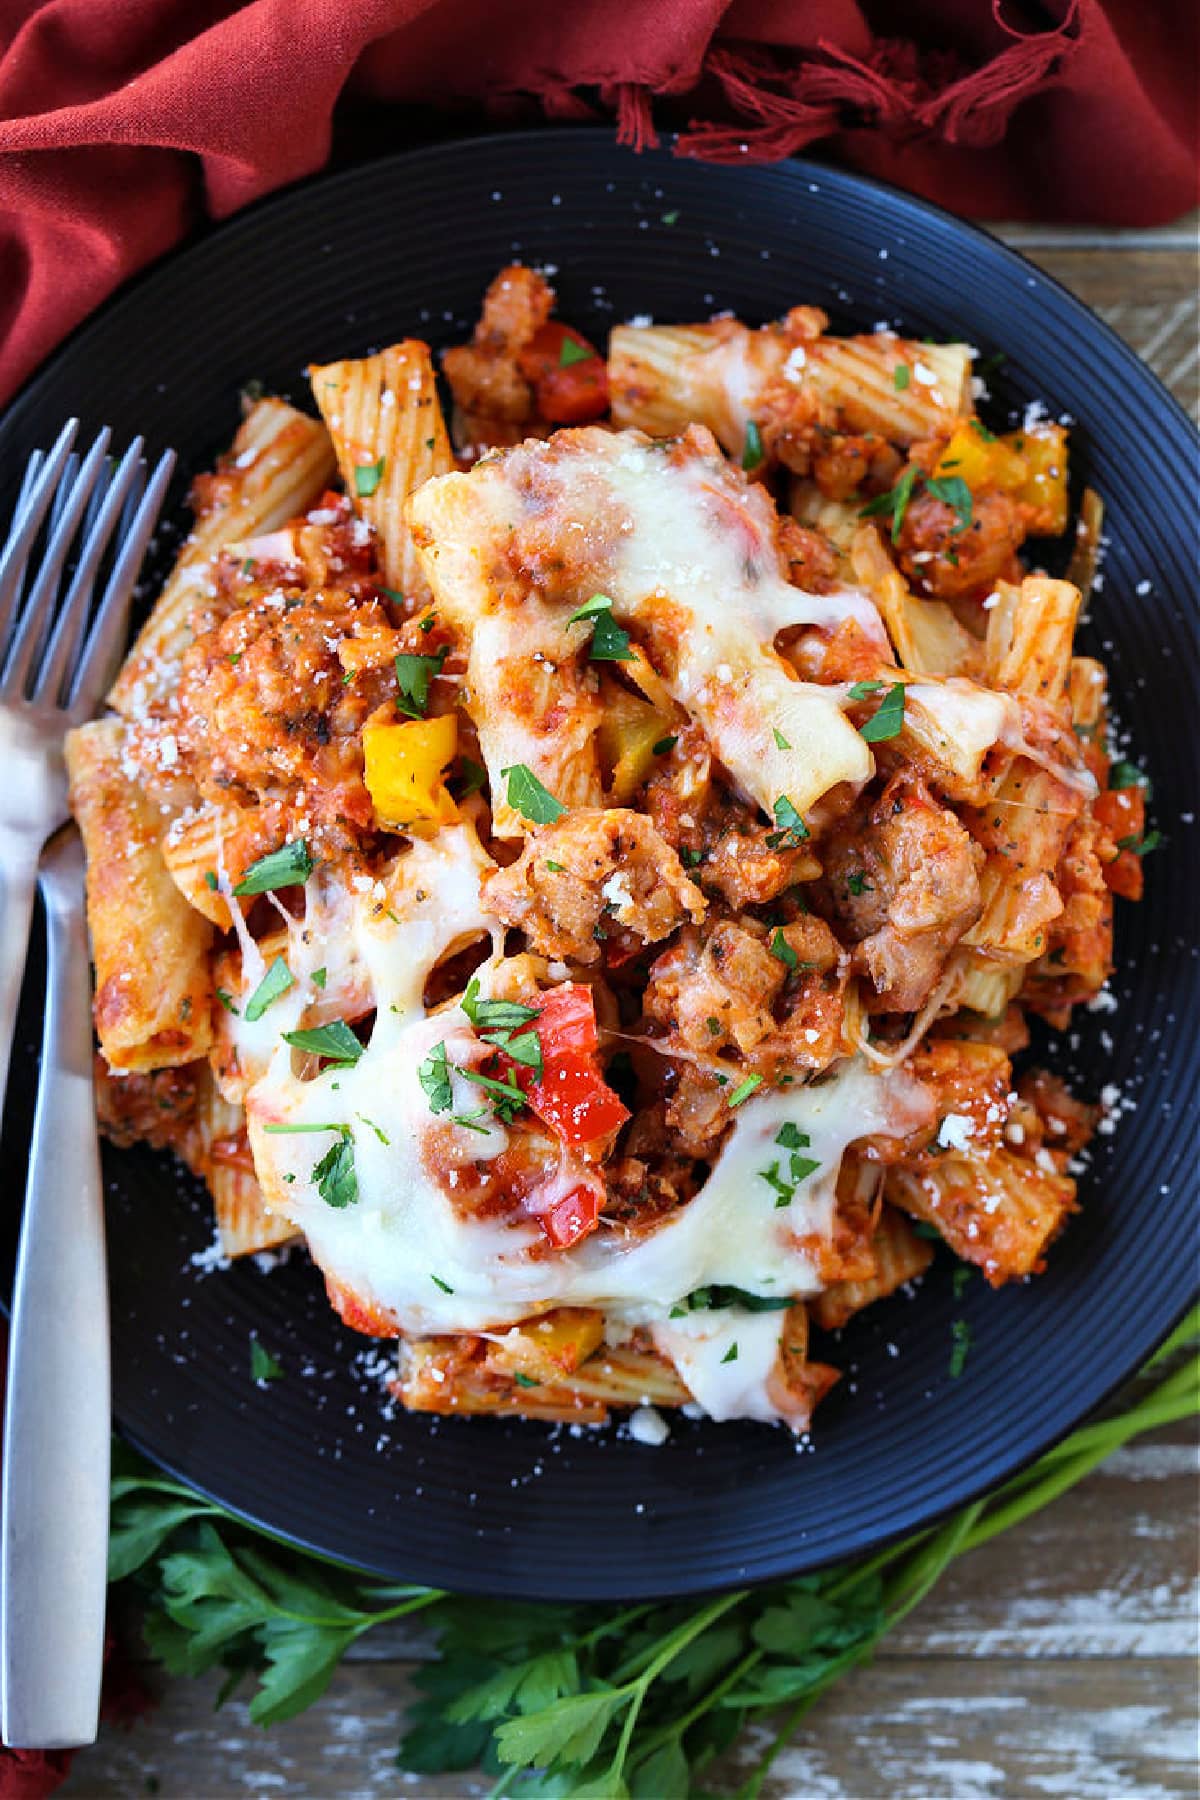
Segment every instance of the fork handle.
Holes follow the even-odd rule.
[[[92,1077],[92,1037],[81,843],[73,827],[58,833],[44,852],[39,879],[47,914],[48,996],[40,1078],[12,1315],[4,1436],[2,1530],[3,1739],[11,1747],[67,1747],[95,1741],[104,1641],[110,1452],[109,1335],[104,1223]]]
[[[26,964],[36,876],[38,840],[12,839],[6,834],[0,834],[0,1116],[2,1111],[23,976]]]

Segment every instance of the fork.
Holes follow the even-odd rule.
[[[49,452],[31,458],[0,564],[0,1103],[3,1095],[37,880],[47,918],[48,992],[41,1066],[9,1340],[0,1531],[0,1734],[10,1747],[57,1748],[92,1742],[96,1733],[103,1650],[110,1434],[109,1357],[104,1227],[95,1120],[82,847],[69,820],[63,734],[96,713],[124,642],[130,596],[174,466],[173,453],[163,454],[147,481],[140,437],[114,466],[103,429],[82,458],[71,451],[79,423],[71,420]],[[111,559],[98,606],[92,605],[106,557]],[[43,526],[47,534],[40,562],[33,555]]]

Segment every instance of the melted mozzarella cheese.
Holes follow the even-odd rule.
[[[775,1423],[782,1416],[770,1393],[770,1379],[778,1359],[785,1312],[781,1310],[755,1313],[733,1307],[690,1313],[683,1319],[656,1323],[650,1327],[656,1347],[671,1360],[697,1403],[715,1420],[743,1418]]]
[[[461,628],[471,630],[497,609],[507,548],[518,528],[529,527],[552,541],[574,587],[562,610],[565,647],[568,611],[599,589],[611,598],[615,618],[636,631],[639,623],[674,650],[662,678],[674,697],[700,722],[742,790],[770,815],[780,794],[802,811],[837,783],[863,784],[874,769],[870,750],[840,709],[836,691],[798,680],[772,649],[775,635],[788,626],[814,625],[831,630],[851,617],[885,656],[887,638],[872,600],[854,589],[818,596],[788,583],[777,546],[774,510],[763,490],[742,484],[716,456],[672,457],[640,434],[591,428],[558,434],[549,444],[530,442],[478,465],[470,474],[444,476],[427,483],[411,502],[424,565],[439,604]],[[521,611],[510,606],[510,633],[520,637]]]
[[[545,1244],[535,1223],[523,1218],[511,1223],[465,1217],[454,1207],[455,1170],[435,1181],[421,1151],[436,1131],[442,1168],[445,1132],[460,1138],[463,1162],[480,1158],[477,1135],[433,1120],[418,1074],[420,1062],[438,1042],[446,1042],[449,1061],[460,1060],[470,1047],[461,1013],[454,1011],[408,1022],[383,1045],[373,1040],[357,1065],[299,1083],[279,1057],[250,1096],[248,1111],[255,1159],[268,1201],[306,1232],[315,1259],[337,1282],[410,1333],[474,1331],[512,1323],[557,1304],[595,1305],[637,1322],[665,1320],[671,1306],[699,1287],[728,1283],[759,1294],[790,1296],[816,1293],[822,1285],[805,1238],[829,1233],[839,1161],[850,1140],[872,1132],[912,1128],[929,1110],[925,1093],[901,1071],[877,1075],[857,1058],[821,1084],[755,1096],[738,1110],[732,1131],[706,1182],[689,1204],[638,1239],[601,1229],[567,1252],[529,1256]],[[265,1133],[268,1124],[346,1126],[354,1137],[359,1196],[356,1205],[337,1212],[324,1204],[312,1183],[311,1170],[331,1141],[318,1136]],[[788,1157],[774,1142],[786,1120],[807,1134],[818,1169],[798,1186],[792,1204],[781,1208],[761,1172]]]
[[[925,680],[908,683],[905,694],[905,723],[911,734],[966,782],[977,781],[987,753],[998,744],[1046,768],[1056,779],[1090,797],[1098,790],[1090,770],[1029,743],[1018,695],[989,689],[960,676],[938,681]]]

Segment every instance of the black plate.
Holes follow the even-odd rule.
[[[14,403],[0,431],[0,517],[7,517],[21,461],[71,414],[180,449],[186,471],[204,468],[232,434],[238,386],[250,376],[305,402],[304,364],[363,352],[410,333],[442,345],[465,335],[490,274],[512,257],[555,265],[562,314],[594,336],[636,313],[685,322],[726,307],[757,323],[802,300],[827,306],[837,330],[887,321],[1008,355],[993,385],[993,424],[1036,398],[1077,419],[1072,469],[1106,497],[1110,546],[1085,645],[1108,660],[1122,728],[1155,781],[1153,816],[1169,841],[1148,866],[1147,903],[1119,909],[1117,1011],[1083,1016],[1055,1056],[1091,1096],[1110,1082],[1136,1107],[1097,1146],[1075,1219],[1041,1280],[993,1294],[974,1275],[960,1300],[940,1263],[917,1296],[872,1308],[828,1353],[849,1375],[821,1410],[813,1449],[767,1427],[677,1423],[665,1448],[640,1447],[624,1434],[396,1414],[363,1366],[363,1341],[339,1327],[306,1263],[198,1274],[190,1259],[213,1240],[207,1200],[167,1157],[110,1153],[107,1164],[117,1419],[129,1438],[190,1482],[278,1534],[389,1575],[461,1589],[529,1596],[617,1597],[693,1592],[795,1572],[915,1528],[1001,1479],[1072,1426],[1147,1354],[1192,1296],[1194,1163],[1186,1123],[1196,1088],[1197,835],[1191,818],[1197,703],[1193,554],[1195,442],[1188,421],[1133,355],[1078,302],[998,243],[909,198],[812,164],[743,171],[620,152],[605,132],[557,131],[447,145],[354,170],[269,200],[151,272],[73,337]],[[5,1166],[14,1192],[31,1100],[33,1018],[27,1014],[16,1062]],[[282,1362],[286,1377],[260,1392],[248,1377],[252,1330]],[[974,1338],[964,1374],[950,1379],[951,1324],[963,1316]]]

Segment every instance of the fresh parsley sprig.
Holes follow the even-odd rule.
[[[263,1726],[295,1716],[322,1696],[346,1650],[377,1625],[425,1611],[440,1653],[414,1677],[421,1697],[410,1710],[398,1757],[404,1770],[432,1777],[482,1764],[495,1782],[493,1794],[681,1800],[748,1725],[772,1722],[773,1735],[749,1778],[739,1769],[740,1800],[758,1800],[766,1774],[816,1700],[848,1670],[871,1657],[885,1634],[922,1600],[952,1561],[1039,1511],[1139,1433],[1195,1414],[1200,1354],[1162,1378],[1164,1360],[1200,1335],[1198,1308],[1147,1366],[1155,1379],[1123,1412],[1085,1425],[984,1500],[874,1556],[784,1583],[729,1593],[705,1601],[586,1605],[491,1602],[373,1581],[276,1543],[115,1443],[109,1580],[126,1582],[141,1603],[149,1648],[178,1676],[228,1670],[217,1704],[250,1681],[250,1719]]]

